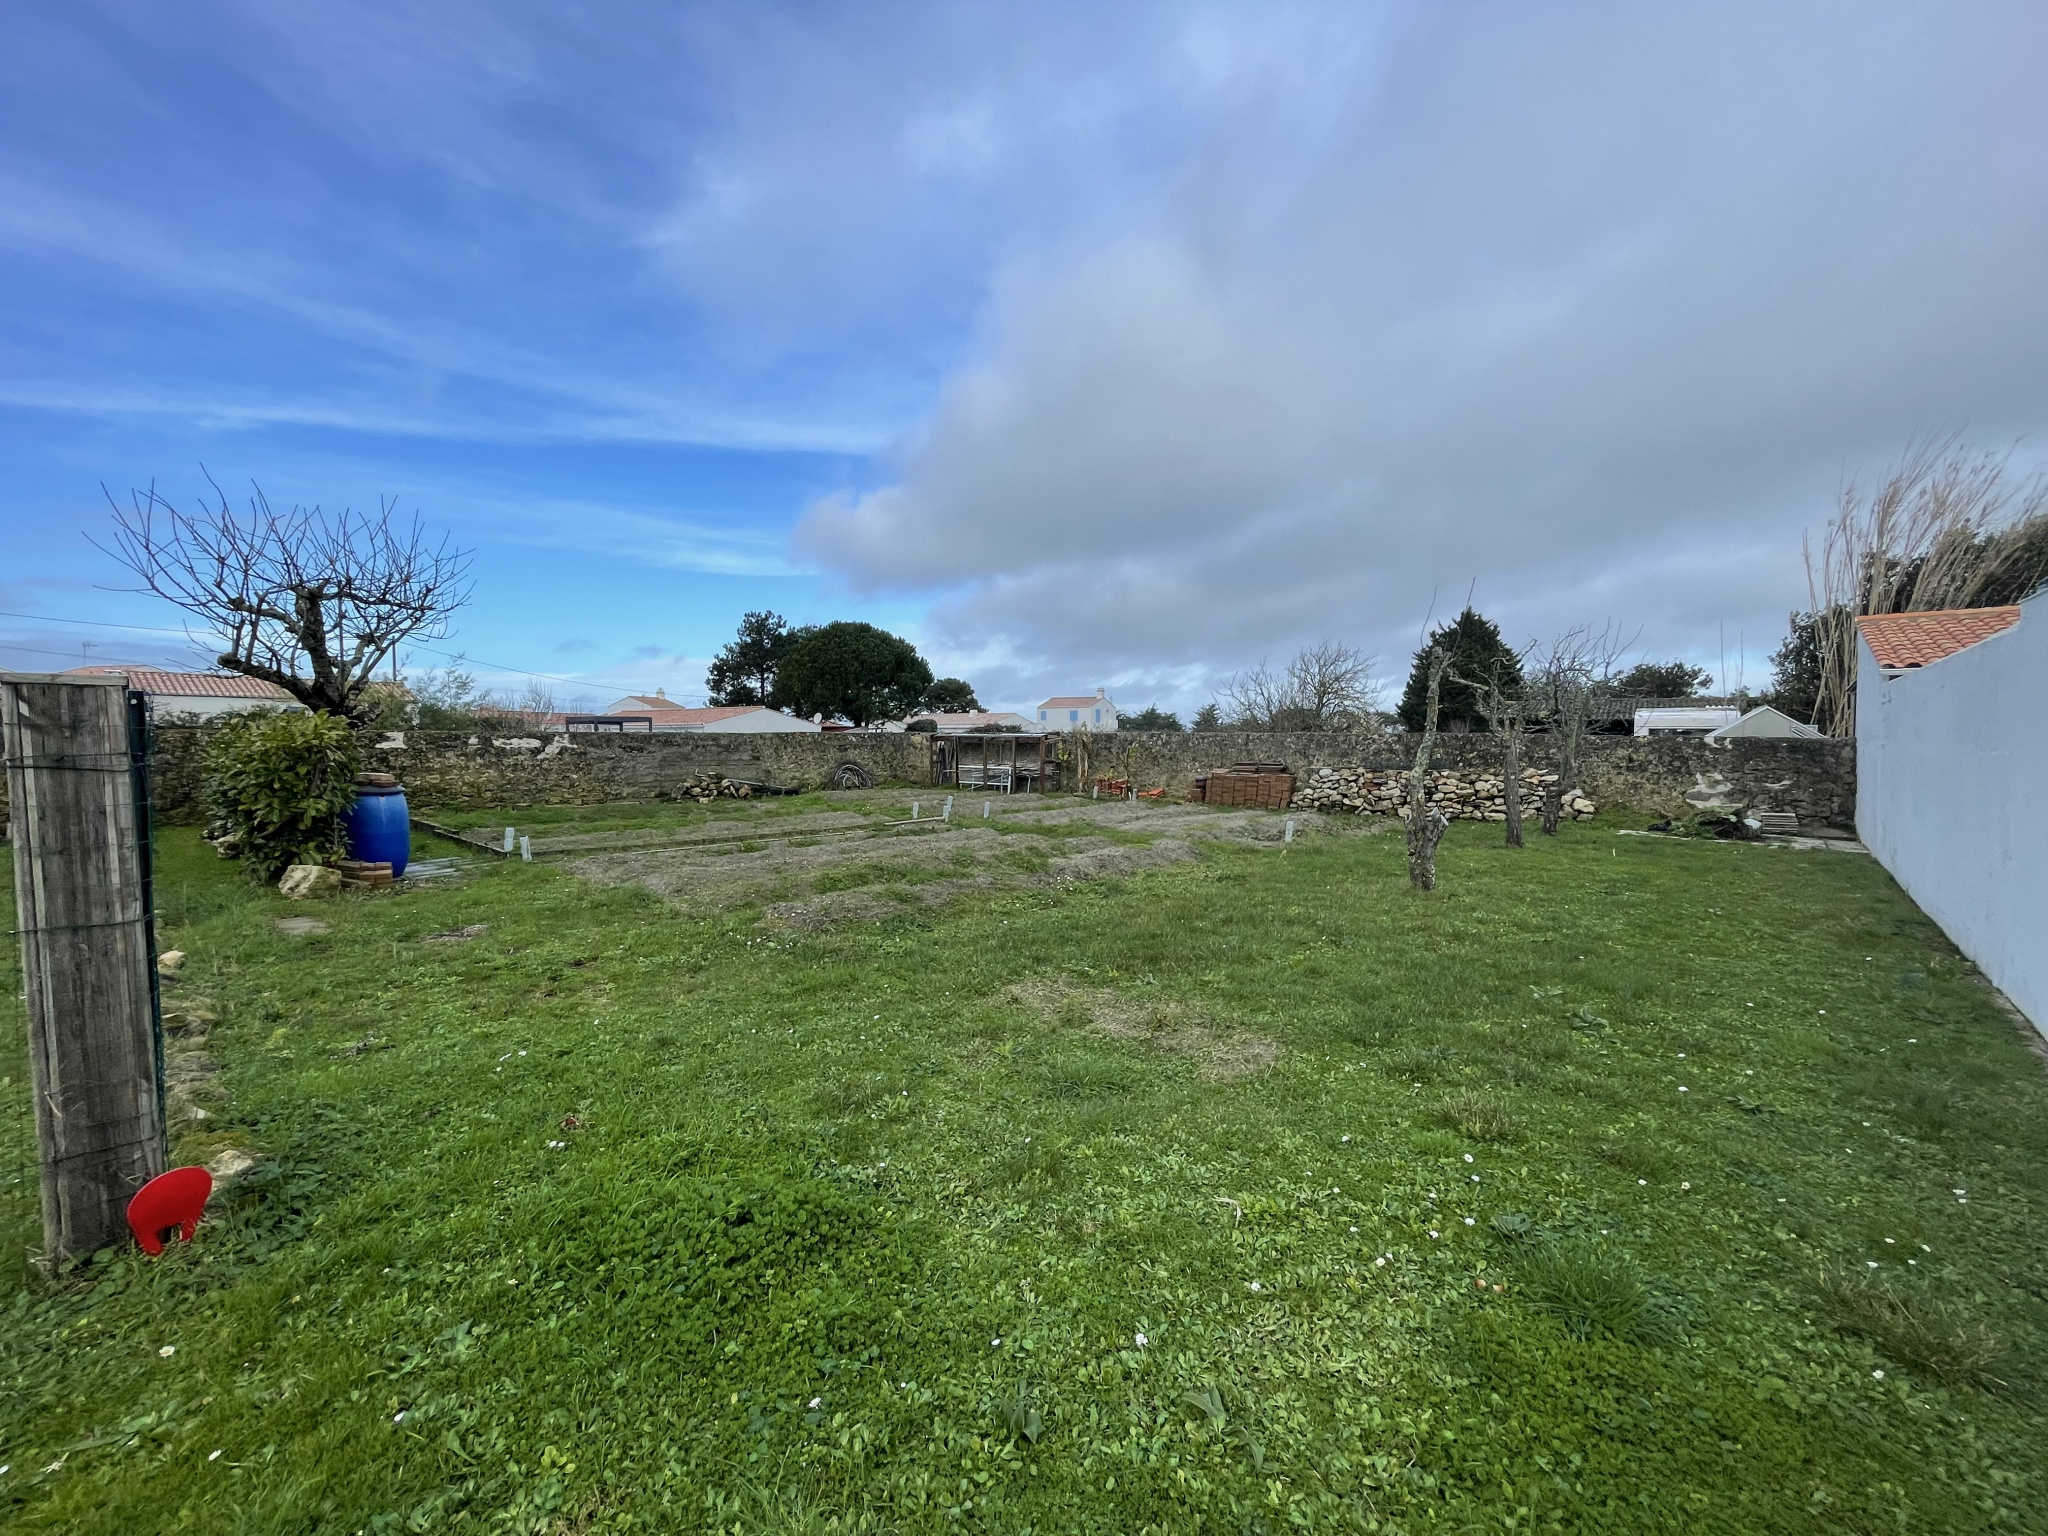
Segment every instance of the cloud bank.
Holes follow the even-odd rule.
[[[800,525],[799,548],[867,592],[934,592],[933,635],[1030,678],[1173,683],[1325,634],[1405,652],[1435,590],[1440,616],[1476,581],[1483,606],[1523,634],[1608,615],[1645,626],[1645,645],[1700,653],[1722,623],[1766,651],[1802,590],[1797,534],[1823,515],[1843,472],[1879,464],[1915,435],[1960,424],[1994,442],[2048,426],[2048,101],[2034,67],[2048,52],[2048,10],[2022,5],[1644,7],[1595,4],[1431,7],[1347,51],[1340,76],[1288,54],[1260,60],[1159,196],[1098,238],[1012,254],[1001,266],[979,355],[952,373],[881,489],[819,500]]]

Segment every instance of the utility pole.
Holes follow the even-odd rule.
[[[69,676],[0,672],[0,733],[10,805],[17,911],[28,1007],[31,1078],[39,1144],[46,1269],[125,1239],[125,1205],[139,1187],[165,1168],[161,1043],[150,882],[146,723],[142,695],[130,693],[125,675]]]

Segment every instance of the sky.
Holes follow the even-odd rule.
[[[475,552],[476,594],[447,637],[406,652],[409,670],[465,664],[493,687],[537,679],[565,705],[653,689],[701,700],[706,663],[751,608],[890,627],[997,708],[1106,686],[1121,705],[1194,709],[1234,671],[1329,637],[1371,651],[1396,685],[1425,629],[1472,599],[1516,643],[1611,620],[1651,659],[1684,657],[1755,689],[1805,587],[1800,536],[1919,439],[1958,430],[2031,468],[2048,454],[2048,6],[2013,3],[1293,3],[1152,5],[475,3],[70,3],[0,9],[0,663],[22,669],[204,657],[103,551],[113,500],[152,484],[181,506],[208,490],[359,509],[387,496]]]

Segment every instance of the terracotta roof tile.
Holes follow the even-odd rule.
[[[1857,627],[1881,667],[1890,670],[1904,670],[1928,665],[1993,636],[2018,623],[2023,613],[2018,605],[1986,608],[1906,612],[1857,618]]]
[[[114,664],[70,669],[70,674],[127,674],[131,688],[155,696],[250,698],[285,703],[292,702],[290,694],[272,684],[242,675],[183,672]]]

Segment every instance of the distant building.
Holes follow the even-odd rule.
[[[1720,745],[1734,739],[1825,739],[1825,734],[1813,726],[1799,721],[1771,706],[1760,706],[1742,714],[1737,720],[1708,732],[1704,738],[1709,744]]]
[[[1718,729],[1733,725],[1742,718],[1742,710],[1730,707],[1671,707],[1637,709],[1634,713],[1634,736],[1641,737],[1661,735],[1704,736]]]
[[[100,664],[71,669],[63,675],[126,675],[131,689],[144,694],[155,718],[189,717],[201,720],[267,708],[299,712],[305,707],[279,686],[237,674],[169,671],[152,667]]]
[[[1037,711],[1037,723],[1041,729],[1059,731],[1083,729],[1093,732],[1117,731],[1118,709],[1099,687],[1094,696],[1066,696],[1050,698],[1042,702]]]
[[[1034,724],[1027,716],[1013,712],[972,711],[968,712],[928,712],[912,713],[899,721],[888,722],[880,728],[886,731],[900,732],[922,722],[930,721],[938,733],[1021,731],[1032,729]]]
[[[762,705],[744,705],[685,708],[666,698],[664,690],[650,696],[630,696],[611,705],[605,713],[612,715],[646,717],[654,732],[765,733],[820,732],[820,724]]]

